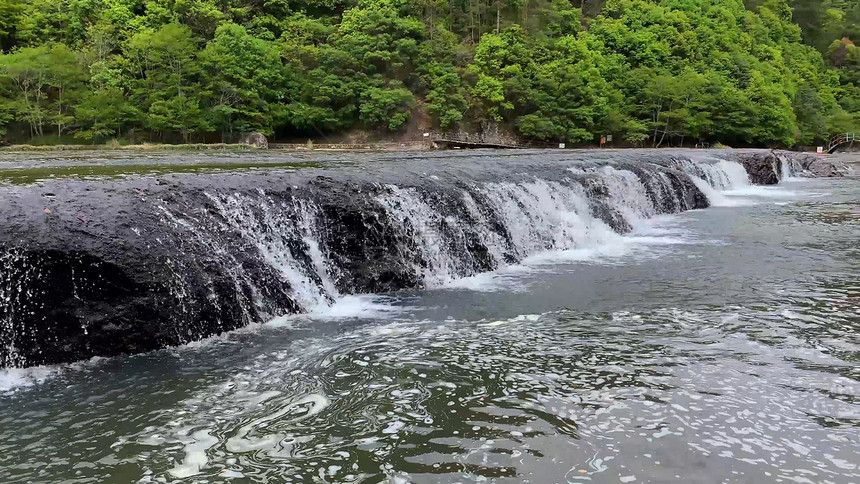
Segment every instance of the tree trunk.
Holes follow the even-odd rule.
[[[58,133],[58,137],[62,137],[63,126],[62,121],[62,105],[63,90],[59,88],[58,93],[58,114],[57,123]]]
[[[660,142],[657,144],[656,148],[659,148],[662,144],[665,138],[665,137],[669,130],[669,124],[670,126],[671,117],[667,122],[663,132],[661,136]]]
[[[653,118],[654,128],[654,132],[652,138],[652,146],[656,148],[657,139],[659,118],[662,111],[662,101],[655,106]]]
[[[656,148],[657,139],[657,135],[659,131],[658,122],[659,124],[659,112],[658,112],[655,117],[654,122],[654,131],[652,137],[652,146]]]

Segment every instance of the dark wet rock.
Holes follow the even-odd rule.
[[[282,315],[307,311],[309,304],[329,302],[340,294],[380,293],[425,287],[427,270],[438,264],[438,253],[454,254],[444,267],[448,277],[464,277],[518,262],[528,255],[516,241],[526,226],[534,223],[554,235],[551,219],[520,220],[507,209],[524,209],[524,203],[558,203],[559,190],[585,194],[588,212],[620,234],[631,230],[602,171],[611,169],[632,171],[658,215],[708,207],[708,199],[664,152],[585,153],[578,159],[564,153],[504,157],[479,154],[462,159],[450,155],[343,166],[198,174],[166,174],[90,180],[50,180],[31,185],[0,186],[0,366],[30,366],[144,351],[186,343]],[[755,153],[741,157],[755,182],[769,183],[775,171],[772,152]],[[556,249],[552,235],[536,241],[537,249]],[[529,185],[518,200],[509,189]],[[417,209],[426,217],[406,217]],[[811,170],[815,164],[798,162]]]
[[[849,171],[848,165],[830,155],[826,154],[782,152],[777,155],[785,159],[794,170],[796,176],[827,177],[844,177]]]
[[[268,141],[265,135],[257,132],[253,132],[245,136],[243,140],[243,144],[249,145],[255,147],[255,148],[268,149]]]
[[[740,151],[728,153],[729,158],[733,158],[742,163],[749,175],[751,183],[761,185],[770,185],[777,184],[785,176],[830,177],[842,177],[848,172],[848,167],[843,163],[834,159],[829,155],[824,155],[773,150],[775,151]],[[784,175],[783,170],[787,168],[793,172]]]
[[[774,151],[749,151],[735,153],[737,161],[743,165],[749,176],[751,183],[758,185],[773,185],[778,184],[782,176],[781,160]]]

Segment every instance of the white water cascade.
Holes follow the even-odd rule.
[[[673,213],[686,209],[684,197],[665,169],[656,166],[635,171],[623,165],[602,165],[568,168],[571,177],[548,179],[533,176],[521,181],[473,183],[458,187],[456,194],[446,193],[447,201],[459,209],[443,209],[438,198],[430,197],[419,187],[388,185],[381,186],[374,200],[403,243],[400,255],[423,287],[435,287],[488,270],[495,270],[543,252],[590,248],[617,243],[622,234],[647,219],[663,213]],[[187,217],[181,224],[192,235],[208,244],[217,255],[229,256],[227,246],[215,244],[213,233],[230,230],[241,235],[242,242],[259,253],[259,257],[288,288],[300,310],[313,313],[329,307],[345,295],[362,289],[345,288],[337,282],[344,273],[337,256],[328,249],[333,244],[326,236],[324,216],[312,201],[299,199],[284,200],[261,189],[254,193],[207,194],[220,215],[216,219]],[[717,159],[681,162],[682,168],[713,204],[721,204],[725,199],[718,191],[750,184],[741,164]],[[263,291],[238,260],[233,260],[235,285],[250,284],[258,298]],[[257,307],[274,317],[278,308],[267,308],[257,300]]]
[[[528,157],[505,160],[475,158],[460,166],[455,160],[436,167],[424,161],[421,169],[363,170],[286,174],[277,172],[248,175],[250,182],[228,178],[188,178],[186,185],[137,187],[108,191],[117,221],[90,226],[82,215],[74,223],[93,231],[83,238],[74,231],[64,243],[73,249],[44,253],[28,247],[21,257],[11,248],[0,250],[0,260],[9,262],[0,275],[0,366],[25,365],[49,353],[32,342],[77,337],[82,341],[114,323],[103,315],[106,301],[125,300],[124,304],[111,304],[124,331],[134,334],[135,350],[182,344],[250,324],[299,313],[350,315],[357,296],[445,286],[483,274],[559,255],[595,253],[630,244],[630,233],[648,225],[642,222],[657,216],[735,202],[722,192],[753,188],[741,163],[695,153],[694,160],[656,154],[641,158],[615,155],[594,160]],[[112,347],[89,347],[76,343],[56,346],[70,353],[56,358],[69,360],[91,354],[111,354]],[[46,302],[57,293],[57,281],[61,281],[60,312]],[[62,313],[65,325],[43,323]]]
[[[804,179],[799,175],[805,171],[804,169],[797,160],[791,159],[785,156],[779,156],[781,167],[781,181],[796,181]]]
[[[733,206],[743,203],[743,201],[730,199],[722,191],[741,189],[751,185],[748,174],[741,164],[733,161],[728,161],[713,157],[703,157],[700,161],[680,160],[679,165],[690,177],[695,184],[706,196],[712,206]]]

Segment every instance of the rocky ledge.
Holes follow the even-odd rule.
[[[386,159],[371,154],[355,163],[312,168],[126,176],[122,178],[58,179],[22,185],[0,185],[0,367],[63,363],[91,357],[143,352],[197,340],[281,315],[306,311],[309,304],[323,304],[341,294],[386,292],[422,287],[429,270],[443,271],[446,276],[463,277],[522,260],[531,251],[566,247],[600,220],[620,234],[630,230],[630,203],[646,203],[650,216],[708,207],[708,200],[678,163],[716,163],[710,153],[691,151],[606,151],[598,152],[514,152],[432,153]],[[736,159],[744,165],[754,183],[776,184],[785,166],[800,174],[837,177],[841,170],[819,157],[767,151],[713,152],[722,159]],[[559,219],[558,210],[574,211],[584,219],[579,225],[564,226],[571,218]],[[621,199],[633,188],[631,200]]]
[[[785,151],[741,150],[728,153],[728,159],[734,159],[742,164],[748,173],[752,183],[760,185],[769,185],[778,184],[781,179],[786,176],[809,177],[843,177],[849,172],[849,167],[841,161],[835,159],[831,156],[811,153],[802,153]],[[789,169],[791,173],[782,173]]]

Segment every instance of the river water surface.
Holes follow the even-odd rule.
[[[345,298],[312,316],[284,318],[189,346],[135,356],[0,373],[0,465],[2,482],[533,482],[860,482],[860,179],[787,180],[775,187],[747,187],[709,195],[718,207],[644,221],[633,233],[610,243],[532,256],[522,264],[419,292]]]

